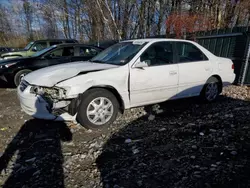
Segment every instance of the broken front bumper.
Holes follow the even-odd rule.
[[[44,98],[39,95],[37,95],[30,93],[30,90],[31,86],[26,83],[26,85],[20,84],[17,89],[18,96],[20,103],[21,107],[25,113],[35,118],[48,120],[63,121],[74,121],[74,117],[70,115],[67,113],[65,113],[58,115],[53,114],[52,111],[55,111],[52,109],[53,105],[54,104],[49,104]]]

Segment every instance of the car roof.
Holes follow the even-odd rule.
[[[168,41],[183,42],[194,42],[192,41],[182,39],[178,39],[166,38],[146,38],[144,39],[135,39],[120,41],[123,42],[153,42]]]
[[[43,39],[41,40],[36,40],[32,42],[37,42],[50,41],[78,41],[74,39]]]
[[[61,47],[65,47],[76,46],[91,47],[96,48],[103,49],[103,48],[92,45],[83,44],[79,43],[66,43],[62,44],[58,44],[54,46]]]

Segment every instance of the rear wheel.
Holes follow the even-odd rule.
[[[221,84],[220,84],[218,79],[214,77],[211,77],[207,82],[204,87],[201,93],[201,96],[204,101],[208,102],[212,102],[216,100],[219,95],[222,88],[221,89]]]
[[[25,76],[29,73],[33,71],[26,69],[23,70],[21,70],[16,73],[14,77],[14,82],[15,86],[18,86],[23,78]]]
[[[119,104],[114,94],[109,91],[105,89],[91,89],[82,95],[80,106],[79,105],[77,116],[76,118],[79,123],[85,127],[89,129],[97,129],[108,126],[109,125],[114,122],[118,114],[119,108]]]

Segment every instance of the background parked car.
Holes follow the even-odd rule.
[[[1,58],[4,59],[14,58],[21,57],[28,57],[32,55],[37,52],[42,50],[53,45],[55,45],[65,43],[78,43],[78,41],[73,39],[49,39],[45,40],[39,40],[32,42],[29,43],[24,49],[17,51],[5,53],[1,54]]]
[[[4,53],[14,51],[14,49],[9,47],[0,47],[0,55]]]
[[[83,44],[62,44],[60,45],[54,45],[39,52],[35,53],[32,57],[28,57],[9,59],[0,61],[0,78],[5,81],[9,83],[14,83],[17,87],[23,77],[30,72],[41,68],[58,64],[66,63],[76,61],[86,61],[90,59],[96,55],[104,49],[100,48]]]

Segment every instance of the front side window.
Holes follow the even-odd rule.
[[[98,52],[96,49],[88,47],[80,47],[79,56],[87,57],[91,56],[95,56],[99,53]]]
[[[40,51],[46,48],[47,48],[47,42],[38,42],[34,44],[32,48],[33,49],[35,50],[33,51]]]
[[[160,42],[158,43],[152,44],[141,56],[140,60],[143,61],[144,61],[150,66],[164,65],[173,63],[173,46],[171,42]]]
[[[143,47],[147,44],[147,42],[135,41],[133,42],[124,42],[118,43],[108,48],[100,53],[89,61],[99,63],[104,63],[118,65],[124,65],[128,63]]]
[[[178,61],[179,63],[190,62],[201,61],[208,60],[208,58],[194,45],[190,43],[181,42],[177,42],[177,51],[179,59]]]
[[[29,45],[28,43],[24,49],[25,50],[29,50],[34,43],[35,42],[30,42]]]
[[[56,57],[54,58],[58,57],[73,56],[74,56],[74,48],[72,47],[66,47],[58,49],[57,49],[49,53],[48,56],[52,57]]]

